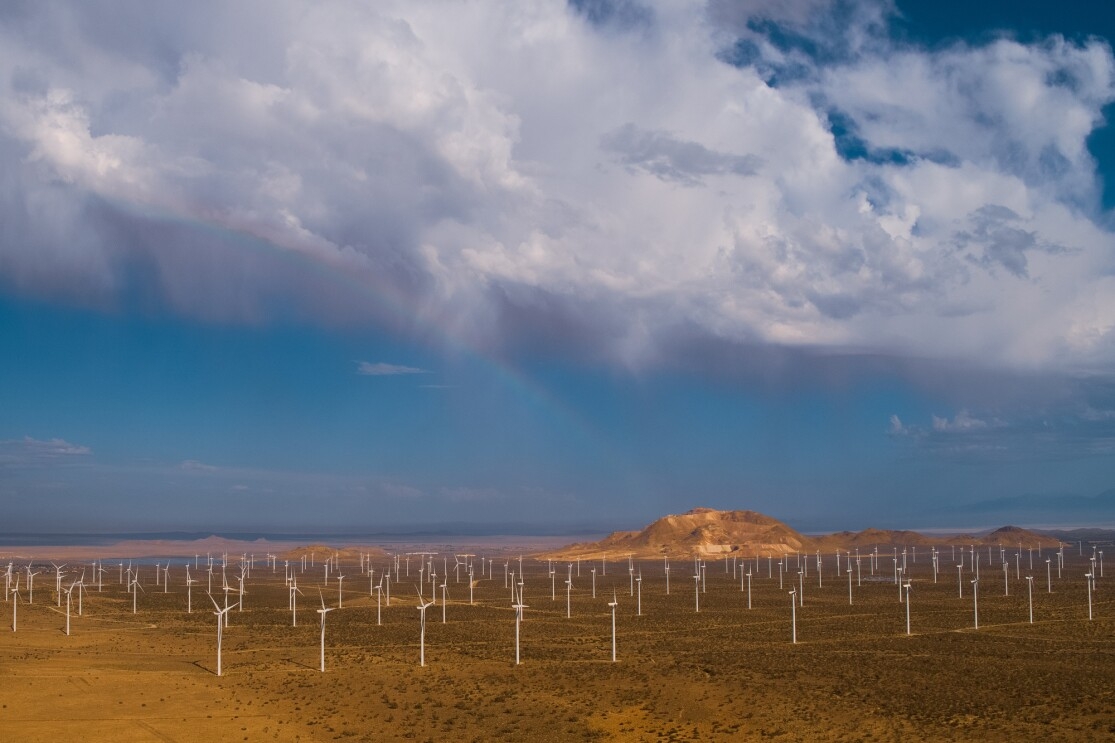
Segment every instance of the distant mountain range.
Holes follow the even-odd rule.
[[[868,529],[856,532],[846,531],[820,536],[806,536],[773,517],[749,510],[722,511],[706,508],[696,508],[683,514],[664,516],[639,531],[616,531],[599,541],[574,544],[539,555],[555,559],[597,558],[606,553],[646,559],[666,556],[678,558],[699,555],[711,557],[864,549],[885,546],[931,547],[949,545],[1020,545],[1024,548],[1051,546],[1059,539],[1070,542],[1113,538],[1115,532],[1100,530],[1077,530],[1061,532],[1041,532],[1010,526],[973,534],[925,535],[915,531]]]

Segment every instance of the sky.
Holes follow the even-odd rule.
[[[805,531],[1115,524],[1115,125],[1115,12],[1096,2],[865,0],[468,0],[189,2],[18,0],[0,5],[0,532],[490,530],[544,532],[630,528],[699,506],[762,511]]]

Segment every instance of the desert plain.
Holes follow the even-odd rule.
[[[1054,548],[1009,555],[1007,571],[985,564],[1000,554],[984,546],[976,629],[970,557],[958,572],[959,548],[939,547],[936,577],[929,548],[907,552],[907,575],[896,584],[894,570],[903,545],[878,545],[878,558],[846,552],[837,575],[835,554],[823,554],[819,578],[814,554],[708,556],[699,582],[694,559],[631,559],[619,554],[563,560],[523,555],[498,550],[472,556],[474,583],[452,553],[432,557],[436,578],[421,589],[428,602],[435,587],[438,601],[426,610],[425,667],[419,666],[418,564],[374,549],[337,552],[331,578],[326,583],[320,550],[304,571],[297,551],[285,555],[298,585],[294,627],[283,560],[255,554],[242,601],[223,632],[222,675],[216,675],[216,619],[207,591],[206,557],[171,560],[168,585],[155,584],[153,561],[136,563],[142,588],[134,600],[108,560],[100,590],[88,564],[73,563],[64,570],[87,571],[81,616],[72,597],[70,634],[66,635],[66,595],[56,596],[54,571],[47,559],[35,558],[34,604],[21,584],[17,631],[11,631],[14,596],[0,607],[7,615],[0,636],[1,738],[14,741],[322,741],[326,740],[511,741],[635,740],[1002,741],[1115,739],[1115,604],[1103,579],[1096,580],[1090,620],[1087,581],[1091,554],[1067,545],[1059,579]],[[521,664],[516,664],[510,571],[522,580]],[[327,613],[324,673],[320,671],[320,606],[340,604],[337,572],[343,573],[343,606]],[[398,564],[389,604],[371,589]],[[237,598],[240,555],[229,555],[226,573]],[[215,556],[213,595],[222,605],[221,556]],[[612,600],[615,606],[616,663],[612,658]],[[185,563],[198,583],[187,593]],[[790,588],[803,591],[792,614]],[[787,561],[780,585],[778,559]]]

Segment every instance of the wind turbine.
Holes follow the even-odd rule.
[[[1029,614],[1029,623],[1033,625],[1033,613],[1032,596],[1033,580],[1033,576],[1028,575],[1026,578],[1028,585]]]
[[[186,570],[186,581],[188,592],[188,614],[192,614],[192,584],[199,582],[197,579],[192,579],[189,574],[188,564]]]
[[[339,572],[336,574],[336,578],[338,585],[338,595],[339,603],[337,608],[343,608],[343,581],[346,576],[345,576]]]
[[[66,608],[66,626],[65,633],[68,637],[70,634],[70,623],[72,599],[72,592],[77,582],[71,584],[70,589],[64,589],[67,597]]]
[[[238,613],[242,611],[243,598],[245,593],[246,593],[244,587],[245,575],[243,571],[242,571],[241,575],[237,577],[239,585],[238,603],[237,601],[238,609]]]
[[[796,610],[797,600],[795,595],[796,593],[796,589],[790,589],[789,594],[791,599],[792,619],[792,643],[796,645]]]
[[[515,619],[515,664],[520,665],[520,626],[523,616],[523,610],[528,607],[523,603],[522,599],[521,588],[518,601],[512,605],[516,612]]]
[[[33,580],[34,576],[40,574],[41,571],[31,571],[31,564],[29,563],[26,570],[28,589],[28,605],[33,604]]]
[[[227,606],[223,609],[216,603],[211,594],[207,594],[215,608],[214,614],[217,616],[217,675],[222,676],[221,654],[223,634],[223,627],[224,625],[223,618],[233,606]]]
[[[426,619],[426,609],[434,603],[433,601],[428,602],[424,602],[421,592],[419,590],[419,604],[417,608],[420,612],[420,666],[424,667],[424,639]]]
[[[695,582],[695,612],[699,613],[700,579],[701,581],[701,577],[699,571],[693,575]]]
[[[614,592],[613,597],[613,601],[608,604],[612,612],[612,663],[616,662],[616,609],[618,602]]]
[[[325,673],[325,656],[324,651],[325,629],[326,614],[335,608],[325,606],[323,597],[319,588],[319,597],[321,601],[321,608],[316,611],[321,615],[320,656],[320,672]]]
[[[443,583],[441,584],[442,596],[443,620],[443,624],[447,623],[446,622],[446,616],[447,594],[447,574],[443,576]]]
[[[751,582],[752,574],[749,566],[747,574],[747,583],[748,603],[748,607],[749,611],[752,607],[751,592]]]
[[[974,629],[978,629],[978,587],[979,579],[974,577],[971,581],[973,588],[974,625]]]
[[[132,578],[130,585],[132,590],[133,600],[133,615],[137,613],[137,606],[136,601],[138,593],[135,589],[144,590],[138,582],[138,571]]]
[[[58,565],[52,562],[50,563],[54,567],[56,574],[56,606],[61,607],[61,602],[62,589],[61,584],[62,574],[61,569],[66,564]]]
[[[381,608],[382,586],[382,576],[380,584],[377,584],[374,589],[376,594],[377,600],[377,626],[381,626]]]
[[[297,587],[297,581],[293,579],[289,587],[289,601],[292,612],[292,627],[297,627],[296,614],[296,595],[304,593]]]
[[[641,568],[639,574],[636,579],[638,587],[637,594],[638,592],[637,605],[637,615],[641,616],[641,582],[642,584]]]
[[[17,632],[17,608],[19,601],[19,595],[18,591],[19,587],[19,578],[17,574],[15,587],[12,590],[11,596],[13,612],[12,631]]]
[[[1088,618],[1091,622],[1093,618],[1092,599],[1092,587],[1094,578],[1094,574],[1090,572],[1085,575],[1088,592]]]
[[[78,590],[78,616],[82,616],[83,613],[82,608],[82,601],[83,593],[86,591],[83,579],[84,575],[84,570],[82,576],[75,582]]]
[[[906,629],[908,637],[911,633],[910,626],[910,609],[909,598],[911,583],[908,578],[904,585],[906,596],[905,595],[906,613]]]

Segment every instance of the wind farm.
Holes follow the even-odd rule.
[[[1115,541],[1115,20],[1109,3],[898,0],[275,0],[113,3],[0,1],[0,617],[0,741],[957,741],[1115,741],[1115,603],[1105,573]]]
[[[669,740],[1030,739],[1054,733],[1059,740],[1095,740],[1115,733],[1115,600],[1108,598],[1098,567],[1101,544],[1072,543],[1021,530],[1006,531],[1022,541],[1000,542],[994,533],[925,537],[906,532],[899,541],[865,544],[853,535],[804,536],[785,526],[780,551],[749,550],[744,541],[695,542],[693,521],[706,537],[718,525],[755,520],[745,513],[697,509],[638,531],[533,552],[528,544],[471,544],[467,552],[444,545],[348,545],[163,558],[160,572],[136,559],[98,587],[82,581],[117,556],[65,555],[65,580],[40,588],[40,600],[30,604],[21,583],[40,561],[2,550],[14,631],[0,635],[0,667],[8,680],[0,725],[13,740],[114,739],[122,729],[133,740],[234,739],[238,740],[407,739]],[[212,611],[192,611],[192,588],[210,579],[227,599],[209,594]],[[656,533],[655,556],[623,552],[614,545]],[[694,591],[667,591],[667,568],[692,574]],[[386,603],[386,581],[415,586]],[[974,593],[981,568],[997,590]],[[953,565],[970,588],[958,592],[948,573]],[[1012,563],[1006,578],[1008,590],[999,590],[1001,563]],[[566,574],[564,595],[553,587],[558,570]],[[425,621],[440,598],[442,621]],[[341,601],[339,576],[354,584]],[[223,579],[241,575],[244,594]],[[83,612],[71,608],[84,590]],[[310,590],[320,599],[295,602]]]

